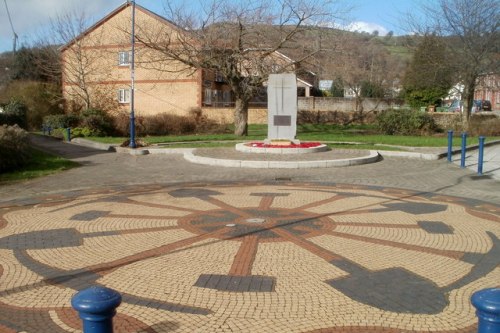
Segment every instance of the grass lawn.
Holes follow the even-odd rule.
[[[15,181],[25,180],[48,175],[75,167],[79,165],[78,163],[44,152],[35,149],[31,149],[32,158],[29,164],[15,171],[0,174],[0,183]]]
[[[417,147],[447,147],[447,138],[446,133],[435,136],[405,136],[377,134],[373,125],[360,125],[344,126],[320,124],[297,125],[297,139],[304,141],[318,141],[328,143],[331,145],[353,142],[364,144],[357,147],[350,147],[348,148],[369,149],[375,149],[375,145],[387,145]],[[267,136],[267,125],[250,125],[247,137],[239,137],[229,133],[222,134],[180,135],[145,137],[139,137],[143,140],[150,144],[169,143],[168,147],[208,147],[232,145],[228,143],[220,143],[216,141],[240,142],[251,140],[264,140]],[[104,143],[119,144],[128,139],[124,137],[91,137],[87,139]],[[478,144],[478,137],[468,137],[467,144]],[[460,137],[454,137],[454,146],[460,146]],[[486,141],[496,140],[500,139],[499,137],[489,137]],[[382,149],[381,147],[377,147],[376,149]]]

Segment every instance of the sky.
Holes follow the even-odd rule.
[[[92,18],[91,22],[96,22],[117,7],[125,2],[125,0],[6,0],[0,0],[0,52],[11,51],[13,47],[13,33],[7,16],[6,3],[9,10],[14,30],[18,36],[18,45],[30,45],[34,37],[40,34],[48,25],[51,18],[72,11],[84,11],[87,16]],[[381,36],[392,30],[395,35],[405,34],[399,18],[404,13],[408,12],[417,0],[340,0],[354,7],[349,13],[350,29],[372,33],[376,29]],[[136,3],[160,15],[164,14],[162,0],[136,0]]]

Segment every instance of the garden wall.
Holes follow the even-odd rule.
[[[324,123],[330,122],[337,123],[343,123],[351,120],[355,117],[356,103],[354,99],[344,98],[320,97],[298,97],[298,112],[299,110],[298,121],[301,122]],[[384,100],[367,98],[363,100],[363,110],[367,118],[365,121],[373,120],[375,114],[380,111],[386,110],[400,105],[401,101],[397,100]],[[203,107],[203,114],[210,119],[223,124],[233,123],[234,115],[234,108],[225,108]],[[267,124],[267,108],[249,108],[249,124]]]
[[[430,112],[429,115],[433,118],[435,122],[440,128],[445,129],[453,128],[455,123],[459,122],[461,119],[461,114],[459,113],[434,112],[433,112]]]
[[[317,97],[298,97],[298,111],[325,111],[348,112],[354,112],[356,109],[356,100],[352,98]],[[370,98],[366,98],[362,100],[363,111],[381,111],[393,108],[401,105],[402,101],[391,99],[383,99],[385,100]]]
[[[234,108],[221,108],[207,107],[203,107],[202,110],[203,115],[208,117],[208,119],[213,120],[222,124],[229,124],[234,123]],[[267,108],[249,108],[249,116],[248,120],[249,124],[267,124]]]

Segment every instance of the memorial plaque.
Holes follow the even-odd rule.
[[[277,115],[275,115],[273,125],[276,126],[291,126],[291,116]]]
[[[295,74],[288,74],[271,74],[269,75],[267,92],[268,90],[268,140],[287,140],[294,141],[296,134],[297,110],[297,86]]]

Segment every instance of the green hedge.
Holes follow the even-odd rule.
[[[439,130],[439,129],[431,116],[424,112],[412,110],[406,110],[388,110],[381,113],[377,116],[377,125],[379,130],[383,133],[389,135],[420,135],[432,133]]]

